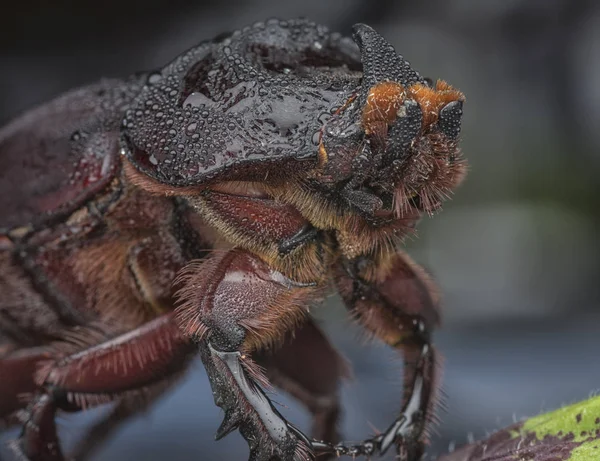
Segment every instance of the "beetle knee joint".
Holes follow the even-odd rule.
[[[246,337],[246,333],[245,329],[235,323],[234,325],[226,325],[223,327],[214,328],[209,330],[208,340],[211,346],[215,349],[222,352],[233,352],[240,349]]]

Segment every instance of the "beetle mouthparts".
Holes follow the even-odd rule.
[[[365,100],[370,88],[383,81],[391,81],[399,83],[405,86],[415,83],[424,81],[419,73],[412,69],[409,63],[401,55],[397,54],[393,46],[372,28],[364,24],[359,23],[353,26],[353,38],[359,49],[361,54],[361,59],[363,66],[363,80],[361,97]]]

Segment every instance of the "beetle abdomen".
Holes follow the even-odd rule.
[[[119,163],[119,129],[123,111],[139,89],[136,81],[106,80],[99,83],[70,92],[20,117],[0,131],[0,233],[18,226],[39,226],[52,219],[71,213],[104,188],[114,176]]]

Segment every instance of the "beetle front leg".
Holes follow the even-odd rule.
[[[426,273],[405,254],[398,252],[390,256],[384,256],[380,259],[361,257],[351,260],[345,259],[338,264],[336,271],[336,284],[341,295],[354,317],[377,338],[402,352],[404,359],[404,388],[403,405],[399,417],[381,434],[365,441],[359,446],[338,448],[338,454],[383,454],[394,444],[401,460],[415,461],[423,456],[427,426],[431,419],[438,385],[436,373],[436,353],[430,342],[430,330],[439,323],[436,290]]]
[[[306,314],[306,304],[318,293],[315,286],[294,282],[271,268],[256,256],[246,251],[235,249],[225,253],[220,253],[198,263],[189,264],[177,281],[182,285],[179,293],[182,303],[178,309],[181,330],[199,343],[202,358],[208,374],[216,404],[224,410],[225,417],[215,436],[219,439],[238,428],[250,446],[250,461],[280,461],[312,459],[311,442],[298,430],[288,423],[274,407],[258,384],[268,385],[265,377],[249,355],[266,347],[275,346],[283,340],[285,333],[303,321]]]

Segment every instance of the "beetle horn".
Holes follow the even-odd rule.
[[[353,26],[353,38],[360,51],[363,70],[362,96],[365,98],[370,88],[376,84],[385,81],[390,81],[397,82],[405,86],[422,81],[422,77],[410,67],[410,65],[402,56],[397,54],[393,46],[373,29],[367,25],[359,23]]]

